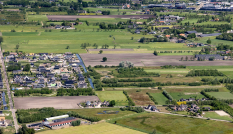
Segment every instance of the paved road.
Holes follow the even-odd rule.
[[[9,85],[6,71],[4,63],[4,60],[1,49],[0,50],[0,55],[2,62],[2,69],[4,73],[3,74],[5,78],[6,88],[7,88],[7,92],[9,99],[10,110],[12,113],[14,123],[15,127],[16,133],[18,132],[18,125],[15,113],[16,111],[16,109],[14,109],[12,99]]]

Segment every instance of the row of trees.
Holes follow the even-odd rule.
[[[205,96],[205,97],[210,99],[211,100],[217,100],[217,98],[215,98],[215,97],[208,94],[203,90],[202,92],[201,90],[201,94]]]
[[[192,76],[190,77],[199,76],[226,76],[221,72],[220,72],[217,70],[213,70],[209,69],[211,70],[192,70],[185,76],[187,77]]]
[[[15,90],[14,95],[15,96],[29,96],[31,94],[36,94],[34,93],[39,94],[51,94],[52,92],[53,91],[47,88],[43,88],[41,89],[37,90],[39,89],[34,89],[20,90]]]
[[[163,69],[167,69],[176,68],[186,68],[186,66],[184,65],[166,65],[162,66],[159,66]]]
[[[219,89],[216,89],[208,88],[203,90],[205,92],[219,92]]]
[[[231,45],[223,45],[223,43],[219,43],[217,47],[216,46],[217,50],[233,50],[233,47],[229,46]],[[217,37],[216,36],[216,38],[217,38]]]
[[[162,92],[164,96],[168,98],[169,100],[173,100],[173,98],[166,90],[162,90],[164,91]]]
[[[152,78],[143,78],[139,79],[118,79],[118,82],[148,82],[152,81]]]
[[[148,92],[146,93],[149,97],[154,103],[154,104],[158,104],[158,103],[154,97]]]
[[[74,88],[68,89],[60,88],[58,89],[57,90],[57,96],[77,96],[84,95],[82,96],[89,95],[95,95],[95,93],[92,89],[92,88],[83,89],[85,88],[72,89]]]
[[[152,38],[148,38],[142,37],[139,41],[140,43],[151,42],[168,42],[168,39],[166,37]]]
[[[14,63],[10,62],[8,68],[7,66],[7,71],[20,70],[21,70],[21,64],[19,63]]]
[[[73,117],[85,119],[92,122],[97,122],[101,120],[101,119],[97,117],[85,116],[80,114],[73,111],[69,111],[67,114],[71,117]]]
[[[144,70],[143,68],[139,68],[133,67],[135,68],[122,68],[118,69],[118,73],[120,74],[116,75],[118,78],[131,77],[150,76],[156,77],[160,77],[160,74],[159,73],[149,72],[144,71]]]
[[[128,95],[126,91],[123,91],[123,92],[127,98],[128,102],[128,105],[131,106],[135,106],[135,103],[133,101]]]

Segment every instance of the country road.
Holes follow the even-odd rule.
[[[15,113],[16,111],[16,109],[14,109],[12,99],[9,85],[6,71],[4,63],[4,60],[1,49],[0,50],[0,55],[2,62],[2,69],[4,73],[3,74],[5,78],[6,88],[7,86],[7,92],[9,99],[10,110],[12,113],[14,124],[16,132],[17,134],[18,130],[18,125]]]

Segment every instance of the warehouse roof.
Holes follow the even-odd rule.
[[[221,33],[214,33],[212,34],[201,34],[200,37],[204,37],[215,36],[221,35]]]

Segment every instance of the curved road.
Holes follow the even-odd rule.
[[[4,63],[4,60],[1,49],[0,50],[0,55],[2,63],[2,69],[4,73],[1,75],[4,75],[6,85],[7,91],[7,92],[9,99],[10,110],[12,113],[14,124],[16,132],[17,133],[18,133],[18,129],[19,127],[17,122],[16,115],[15,116],[16,109],[14,109],[12,99],[9,85],[6,71]]]

